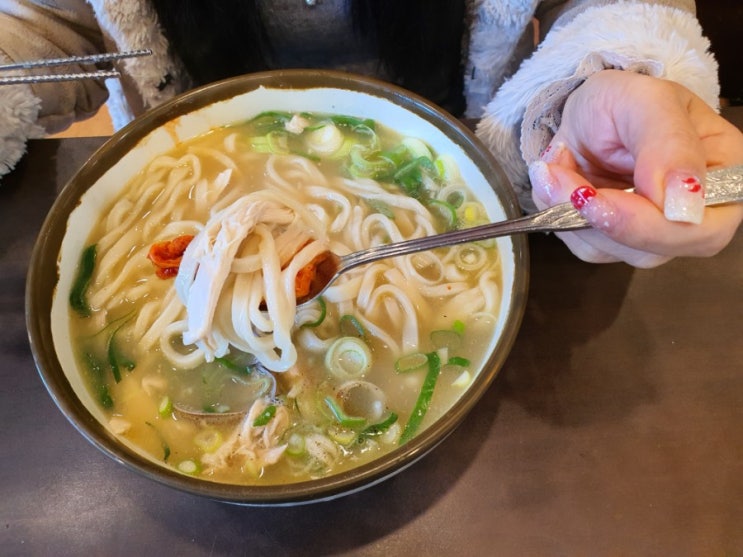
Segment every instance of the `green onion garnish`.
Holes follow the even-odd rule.
[[[398,417],[393,411],[389,416],[382,421],[378,423],[370,425],[361,431],[358,436],[358,441],[363,442],[366,438],[383,434],[397,421]]]
[[[328,395],[324,400],[325,404],[330,410],[333,416],[342,427],[355,428],[363,427],[366,423],[366,419],[362,417],[348,416],[344,412],[334,399]]]
[[[424,418],[431,403],[435,386],[439,376],[441,367],[440,357],[434,352],[427,355],[428,361],[428,370],[413,410],[405,426],[399,441],[401,445],[413,438],[420,426]]]
[[[72,309],[82,317],[88,317],[91,313],[91,309],[86,299],[86,292],[92,278],[96,260],[96,244],[86,247],[82,254],[76,277],[69,295],[69,301]]]
[[[449,358],[447,362],[448,365],[460,366],[461,367],[466,367],[470,366],[470,362],[467,358],[455,356]]]
[[[253,423],[253,427],[265,426],[275,416],[277,408],[275,405],[269,405],[254,419]]]
[[[399,373],[405,373],[419,369],[426,365],[428,361],[428,358],[426,354],[421,352],[401,356],[394,364],[395,371]]]
[[[322,324],[326,317],[327,312],[327,308],[326,303],[322,297],[318,297],[316,301],[320,307],[320,314],[317,320],[310,322],[302,324],[301,327],[309,327],[311,328],[316,327]]]
[[[354,315],[346,314],[340,318],[339,325],[340,333],[344,336],[354,337],[363,339],[366,335],[364,327]]]

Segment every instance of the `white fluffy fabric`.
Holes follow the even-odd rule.
[[[716,62],[709,51],[709,41],[703,36],[701,26],[692,14],[665,6],[631,2],[620,2],[588,9],[563,26],[553,28],[540,47],[501,88],[486,108],[484,116],[477,128],[477,134],[498,158],[515,189],[522,205],[528,212],[534,210],[527,173],[527,163],[535,160],[554,134],[560,122],[560,114],[566,97],[591,74],[604,69],[612,68],[645,73],[681,83],[714,108],[718,109],[719,91]]]
[[[161,31],[156,13],[150,3],[139,0],[89,0],[101,27],[120,51],[143,49],[152,49],[152,56],[128,59],[123,61],[126,74],[132,77],[145,104],[144,109],[156,106],[180,92],[179,87],[183,85],[184,73],[183,69],[169,54],[167,41]],[[109,89],[111,93],[111,105],[110,109],[115,128],[119,128],[133,117],[123,98],[121,88],[108,82]],[[166,75],[169,81],[165,83]]]
[[[0,86],[0,176],[6,174],[12,170],[25,152],[27,139],[43,137],[45,131],[35,123],[41,106],[41,101],[32,92],[30,87],[26,85]]]
[[[493,92],[498,88],[511,61],[514,50],[522,33],[532,18],[540,0],[481,0],[473,3],[470,16],[473,22],[470,31],[468,58],[465,73],[465,92],[467,99],[467,116],[475,118],[482,115],[485,105],[491,100]]]

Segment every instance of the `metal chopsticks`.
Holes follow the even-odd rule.
[[[141,57],[152,54],[152,50],[146,49],[107,53],[51,59],[38,60],[0,65],[0,72],[9,71],[25,70],[73,64],[93,64],[127,58]],[[117,77],[121,74],[116,70],[94,70],[96,71],[53,74],[23,75],[16,75],[0,77],[0,85],[6,85],[70,81],[82,79]]]
[[[85,79],[116,77],[120,76],[119,72],[115,70],[99,70],[99,71],[76,73],[52,74],[22,76],[0,77],[0,85],[12,85],[53,82],[70,81]]]

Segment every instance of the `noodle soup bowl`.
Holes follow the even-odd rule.
[[[521,214],[515,197],[497,163],[465,125],[414,94],[382,82],[343,73],[295,70],[253,74],[231,79],[191,91],[141,116],[108,140],[83,166],[61,192],[44,223],[33,252],[27,284],[27,323],[34,359],[45,386],[62,413],[89,442],[123,466],[172,488],[217,500],[246,505],[289,505],[336,498],[378,483],[415,463],[455,430],[494,380],[514,341],[523,314],[528,278],[528,251],[523,235],[497,239],[501,270],[500,302],[494,318],[494,330],[485,341],[485,357],[470,369],[471,378],[447,410],[405,442],[365,463],[320,477],[279,484],[246,485],[240,482],[218,481],[182,472],[137,445],[112,423],[91,388],[72,339],[70,297],[83,253],[94,226],[129,182],[157,156],[167,153],[179,144],[216,129],[242,122],[268,111],[349,115],[372,119],[406,137],[422,138],[436,153],[445,153],[455,162],[461,177],[486,209],[487,220],[498,221]]]

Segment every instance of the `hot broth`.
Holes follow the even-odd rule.
[[[215,481],[248,484],[272,484],[302,481],[355,467],[406,442],[451,407],[468,386],[486,356],[500,304],[501,270],[495,241],[464,245],[383,261],[351,271],[334,284],[318,302],[298,307],[296,301],[303,279],[326,248],[343,254],[375,245],[484,223],[487,214],[445,154],[433,153],[422,140],[401,136],[368,120],[348,116],[270,112],[238,125],[213,130],[156,159],[127,187],[92,232],[71,297],[71,322],[80,361],[88,376],[89,388],[107,413],[110,428],[168,466]]]

